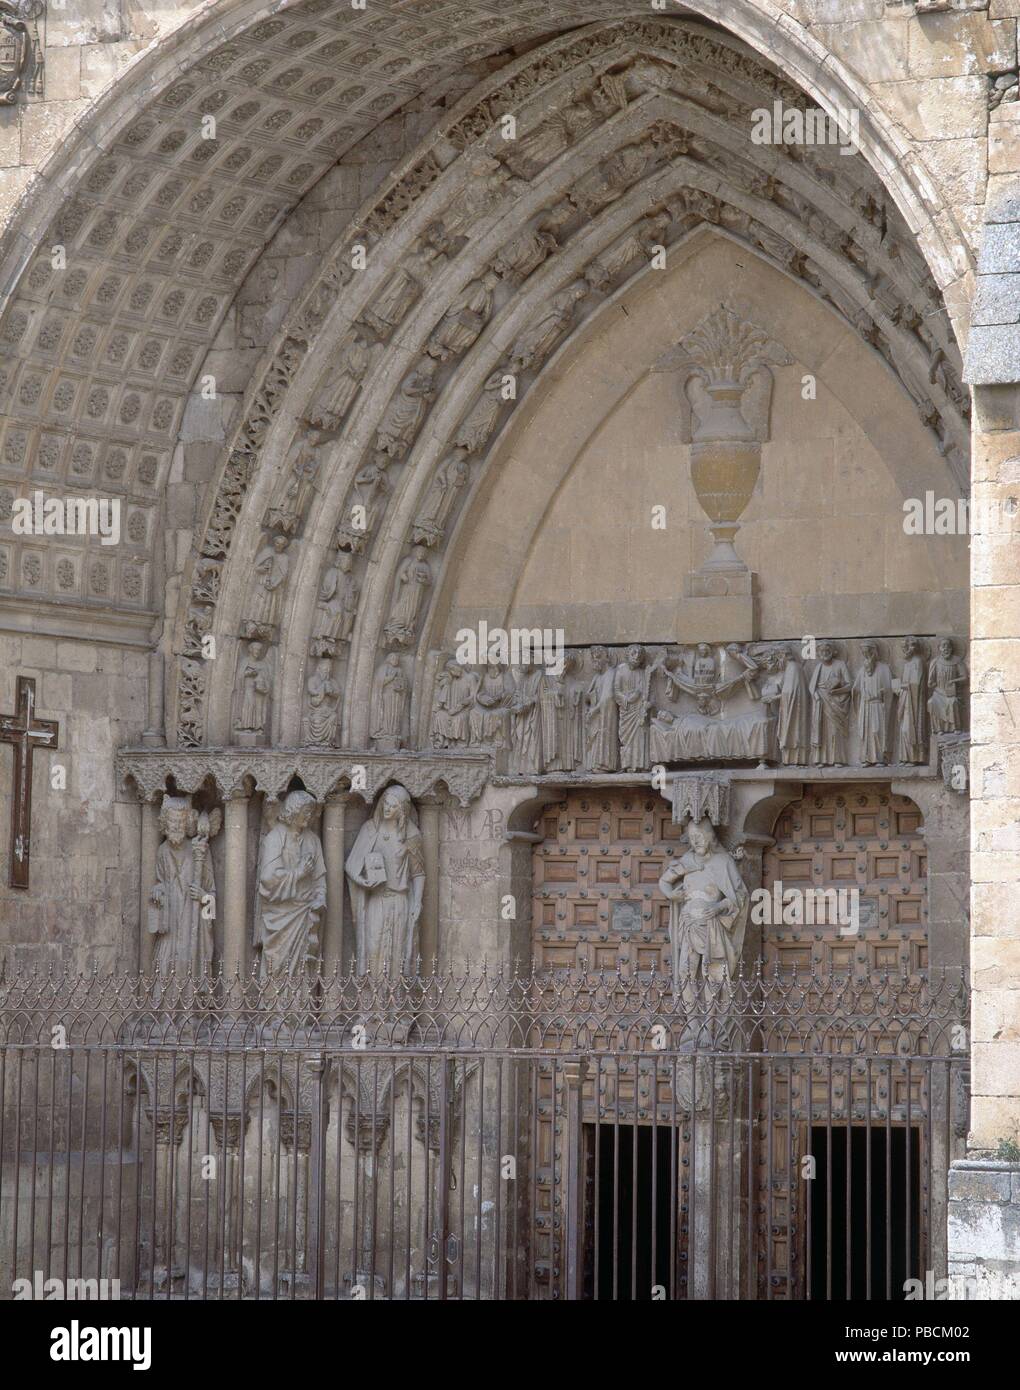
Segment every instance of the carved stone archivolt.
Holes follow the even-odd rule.
[[[805,657],[800,643],[767,642],[658,647],[635,645],[614,651],[598,645],[569,652],[562,671],[537,665],[465,667],[452,657],[441,661],[434,689],[430,736],[434,748],[507,750],[506,769],[512,775],[648,772],[652,767],[704,762],[819,767],[929,765],[932,735],[942,734],[942,723],[965,720],[966,665],[951,638],[927,639],[911,636],[884,660],[885,641],[818,641],[813,655]]]
[[[964,392],[954,385],[955,347],[929,312],[938,295],[879,187],[858,161],[777,149],[752,162],[722,118],[745,115],[763,91],[778,92],[775,76],[731,46],[679,26],[645,22],[558,41],[484,84],[487,98],[467,97],[426,142],[423,153],[362,209],[287,330],[270,374],[255,394],[230,456],[224,510],[202,541],[193,604],[210,607],[207,561],[222,563],[266,439],[342,288],[349,327],[304,416],[320,432],[306,448],[350,460],[346,493],[319,486],[308,497],[342,497],[323,581],[341,553],[355,557],[349,574],[365,599],[365,568],[383,535],[382,518],[403,502],[410,474],[419,499],[401,557],[387,558],[391,607],[365,639],[410,650],[419,639],[439,553],[483,463],[486,446],[552,354],[627,279],[647,270],[650,250],[667,247],[701,223],[715,224],[804,281],[885,356],[949,451],[965,449]],[[204,738],[207,670],[190,655],[181,663],[177,707],[178,739],[187,746]],[[771,348],[749,366],[733,414],[752,437],[761,433],[763,371]],[[497,138],[494,109],[515,109],[527,137],[525,149]],[[367,247],[368,269],[359,277],[350,269],[349,250],[359,240]],[[353,665],[333,673],[342,684],[371,678]],[[254,592],[242,607],[262,611],[268,601]],[[305,524],[277,505],[295,536]],[[453,148],[460,157],[438,162],[431,151]],[[324,649],[317,630],[311,655],[345,655]],[[564,139],[572,141],[573,163],[563,163]],[[555,82],[555,111],[542,111]],[[711,410],[695,426],[711,429]],[[783,99],[804,100],[784,86]],[[573,246],[584,235],[583,260]]]

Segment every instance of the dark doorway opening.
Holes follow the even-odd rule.
[[[651,1300],[656,1286],[670,1298],[671,1230],[680,1213],[670,1197],[677,1159],[673,1151],[674,1131],[668,1127],[618,1125],[587,1126],[590,1201],[593,1214],[597,1211],[597,1223],[588,1222],[595,1259],[588,1284],[599,1300]]]
[[[817,1167],[809,1190],[811,1263],[808,1295],[814,1300],[902,1300],[905,1280],[920,1276],[920,1168],[919,1131],[915,1128],[872,1128],[870,1138],[865,1126],[836,1127],[813,1126],[811,1148]]]

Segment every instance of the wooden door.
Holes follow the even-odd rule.
[[[927,868],[921,813],[913,802],[884,786],[863,784],[843,787],[814,786],[781,813],[763,867],[763,888],[776,888],[857,889],[859,922],[843,925],[818,913],[813,924],[774,921],[762,927],[762,954],[766,975],[865,980],[904,976],[916,980],[927,971]],[[807,1273],[806,1231],[810,1187],[802,1166],[811,1149],[811,1127],[918,1124],[928,1111],[926,1072],[897,1062],[897,1038],[873,1036],[871,1049],[890,1060],[853,1060],[849,1036],[844,1047],[835,1031],[824,1042],[829,1055],[812,1062],[785,1060],[782,1054],[809,1050],[801,1037],[779,1035],[762,1038],[767,1057],[758,1067],[757,1284],[759,1298],[802,1298],[805,1293]],[[816,997],[824,1015],[825,996]]]

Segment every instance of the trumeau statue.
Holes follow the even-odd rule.
[[[165,838],[156,852],[155,878],[150,897],[149,931],[156,939],[153,967],[162,975],[190,973],[194,976],[208,974],[213,964],[213,924],[216,914],[214,873],[209,854],[209,840],[219,832],[222,813],[218,810],[200,816],[187,798],[165,796],[160,809],[159,824]]]
[[[414,974],[419,953],[419,926],[425,881],[425,868],[423,844],[409,792],[396,783],[383,790],[369,819],[361,828],[345,865],[354,916],[356,967],[359,974],[399,976]]]
[[[717,981],[725,975],[732,977],[738,972],[749,910],[749,895],[733,856],[719,844],[711,823],[706,819],[688,824],[689,851],[669,863],[659,881],[659,889],[670,902],[669,927],[673,980],[702,979]]]
[[[264,979],[271,975],[298,976],[318,958],[317,924],[326,902],[326,873],[319,837],[310,827],[316,800],[306,791],[296,790],[287,794],[275,825],[263,835],[259,853],[254,924],[254,945],[260,949],[260,976]]]

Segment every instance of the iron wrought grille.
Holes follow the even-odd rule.
[[[946,1170],[966,1131],[967,985],[958,972],[941,976],[763,974],[675,983],[667,976],[479,970],[392,979],[344,974],[293,979],[16,975],[0,978],[0,1256],[3,1296],[116,1294],[136,1298],[899,1298],[910,1279],[945,1272]]]

